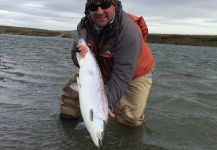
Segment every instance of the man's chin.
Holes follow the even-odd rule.
[[[105,27],[108,23],[109,22],[97,22],[96,24],[101,27]]]
[[[100,19],[96,21],[96,24],[101,27],[103,27],[107,25],[108,23],[108,21],[104,19]]]

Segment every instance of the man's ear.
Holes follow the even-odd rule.
[[[87,15],[89,14],[88,5],[86,2],[84,14]]]

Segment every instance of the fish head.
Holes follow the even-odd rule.
[[[102,141],[104,136],[104,132],[96,132],[94,136],[95,137],[92,137],[94,144],[98,147],[100,147],[102,145]]]
[[[104,135],[105,123],[107,123],[101,120],[96,120],[98,121],[94,123],[96,123],[94,132],[92,132],[92,139],[94,143],[97,147],[100,147],[102,144],[103,139]]]

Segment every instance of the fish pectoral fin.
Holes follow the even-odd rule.
[[[78,87],[79,89],[78,84],[79,83],[75,82],[69,85],[71,89],[78,92]]]
[[[90,120],[93,121],[93,109],[91,109],[90,112]]]
[[[86,126],[84,122],[80,122],[76,125],[75,129],[78,130],[86,129]]]

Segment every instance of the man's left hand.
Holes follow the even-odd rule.
[[[109,116],[110,117],[113,119],[117,118],[116,117],[114,113],[109,109],[109,114],[108,112]]]

